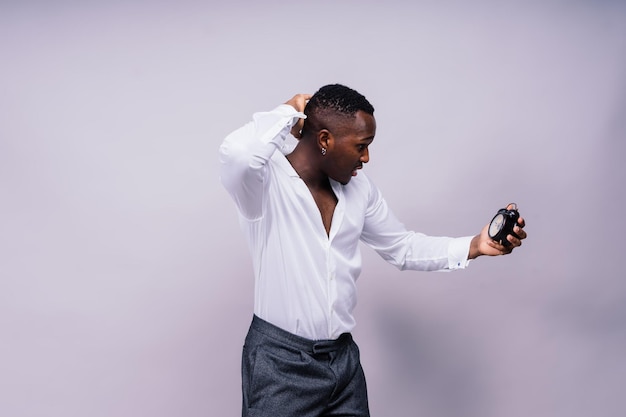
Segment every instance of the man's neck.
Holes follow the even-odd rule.
[[[296,172],[307,185],[310,189],[329,188],[329,180],[327,175],[319,168],[317,155],[314,155],[312,151],[301,142],[300,142],[290,154],[286,155],[286,157]]]

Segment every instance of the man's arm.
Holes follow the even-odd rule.
[[[364,225],[361,234],[361,240],[373,249],[384,259],[401,270],[437,271],[461,269],[467,266],[470,243],[473,237],[469,236],[457,238],[441,236],[430,236],[406,229],[403,223],[397,219],[387,204],[380,191],[367,177],[363,175],[367,180],[369,199]]]
[[[310,95],[300,94],[269,112],[255,113],[252,121],[228,135],[224,140],[219,149],[220,172],[220,179],[223,185],[231,195],[238,207],[242,215],[249,219],[258,218],[262,212],[262,195],[264,191],[265,166],[276,150],[281,148],[290,130],[296,128],[304,116],[302,111]]]
[[[482,255],[496,256],[510,253],[514,248],[521,245],[521,240],[526,238],[526,233],[522,228],[525,224],[524,219],[520,217],[513,231],[519,238],[510,235],[506,238],[512,245],[505,246],[493,241],[488,235],[488,225],[484,227],[479,235],[457,238],[430,236],[406,230],[403,224],[399,222],[391,212],[377,188],[372,185],[370,196],[374,197],[371,201],[361,238],[367,244],[374,249],[387,261],[402,270],[406,269],[427,271],[431,270],[452,270],[466,267],[468,259],[474,259]]]

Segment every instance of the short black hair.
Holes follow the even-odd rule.
[[[310,134],[320,130],[330,128],[341,119],[353,118],[358,111],[362,111],[373,116],[374,108],[364,96],[356,91],[350,88],[340,84],[331,84],[322,87],[312,96],[305,107],[304,112],[307,117],[304,122],[302,130],[302,135]]]
[[[374,108],[364,96],[358,92],[350,88],[340,84],[332,84],[321,87],[312,97],[305,108],[305,115],[318,109],[331,110],[337,113],[351,116],[358,111],[363,111],[371,115],[374,113]]]

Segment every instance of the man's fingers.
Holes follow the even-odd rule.
[[[298,112],[300,112],[304,111],[304,109],[308,100],[310,100],[311,96],[310,94],[296,94],[296,95],[286,102],[285,104],[288,104],[295,108]]]
[[[291,105],[295,110],[299,112],[303,112],[305,108],[308,101],[313,96],[310,94],[297,94],[285,103],[286,104]],[[301,137],[301,131],[303,127],[304,123],[304,119],[299,119],[296,123],[292,128],[290,132],[295,138],[300,139]]]

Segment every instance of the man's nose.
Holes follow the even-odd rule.
[[[360,160],[362,163],[366,163],[369,162],[369,150],[366,148],[364,151],[363,155],[361,156]]]

